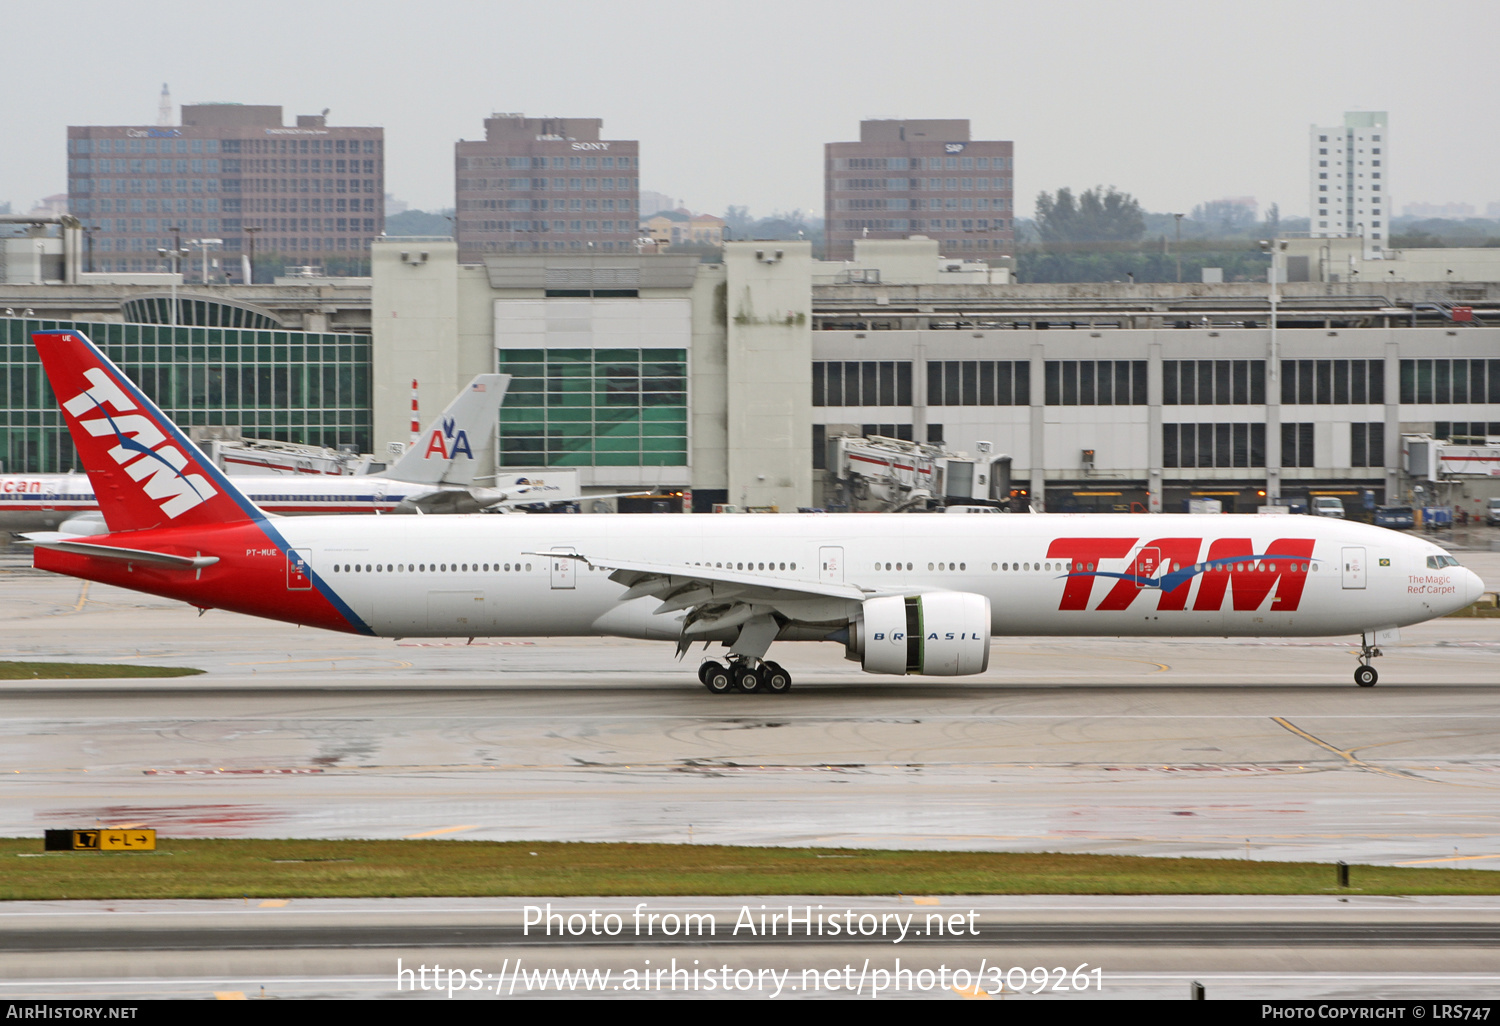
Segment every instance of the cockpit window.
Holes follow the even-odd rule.
[[[1426,562],[1427,568],[1432,569],[1440,569],[1453,566],[1460,566],[1459,561],[1455,558],[1449,555],[1432,555],[1427,557]]]

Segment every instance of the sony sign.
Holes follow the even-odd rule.
[[[578,151],[608,151],[610,144],[609,142],[572,142],[571,149]]]

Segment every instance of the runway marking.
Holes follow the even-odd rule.
[[[1394,770],[1372,765],[1362,760],[1353,754],[1353,749],[1347,751],[1338,749],[1334,746],[1297,727],[1282,717],[1271,717],[1274,722],[1291,732],[1345,759],[1354,767],[1393,777],[1462,788],[1493,789],[1492,785],[1482,784],[1472,784],[1449,780],[1439,780],[1403,770]],[[1362,747],[1377,747],[1403,743],[1399,741],[1373,742]]]
[[[279,908],[284,907],[288,904],[288,900],[284,899],[268,899],[260,902],[258,907],[263,908]]]
[[[87,596],[91,582],[86,581],[82,584],[77,602],[73,608],[73,612],[80,612],[87,601]]]
[[[478,829],[479,825],[462,825],[445,828],[436,829],[418,833],[403,835],[403,839],[415,839]]]
[[[296,775],[319,774],[326,772],[324,767],[274,768],[256,768],[234,769],[219,767],[217,768],[160,769],[150,768],[141,770],[142,775],[167,775],[188,776],[211,775]]]
[[[1480,855],[1476,856],[1457,856],[1433,859],[1414,860],[1395,863],[1395,865],[1414,865],[1482,860],[1500,858],[1500,855]]]
[[[1389,770],[1366,763],[1353,754],[1351,750],[1342,750],[1303,730],[1281,717],[1272,717],[1273,721],[1285,729],[1344,759],[1354,767],[1401,778],[1412,779],[1425,779],[1406,772]]]
[[[976,983],[967,988],[960,988],[956,986],[950,987],[954,992],[965,999],[970,1000],[993,1000],[992,995],[980,988],[979,984]]]
[[[918,897],[913,899],[913,905],[937,906],[941,904],[940,899],[928,897]]]
[[[1142,662],[1155,668],[1153,672],[1161,673],[1170,671],[1171,667],[1167,664],[1149,659],[1129,659],[1122,657],[1115,657],[1123,661],[1138,662]]]
[[[241,991],[213,991],[215,1000],[247,1000],[246,995]]]
[[[1185,833],[1180,835],[1126,835],[1095,833],[1079,830],[1007,835],[981,834],[877,835],[860,834],[830,835],[813,838],[817,844],[824,846],[859,843],[890,846],[897,842],[921,843],[939,841],[962,843],[976,841],[1049,843],[1066,842],[1113,843],[1225,843],[1242,846],[1246,834]],[[1250,835],[1252,846],[1262,848],[1308,846],[1313,842],[1332,840],[1389,841],[1412,841],[1450,838],[1477,839],[1493,838],[1493,833],[1426,833],[1404,834],[1368,833],[1309,833],[1301,834]],[[1500,858],[1500,856],[1477,856],[1472,858]],[[1392,865],[1417,864],[1398,862]]]

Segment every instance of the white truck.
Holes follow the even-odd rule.
[[[985,453],[973,458],[968,453],[949,450],[939,443],[921,443],[877,435],[871,436],[841,436],[829,439],[828,467],[833,504],[857,512],[894,512],[921,511],[955,505],[985,505],[1008,506],[1011,487],[1010,472],[1011,456]]]
[[[1313,496],[1310,511],[1314,515],[1341,519],[1345,518],[1345,512],[1342,501],[1338,496]]]

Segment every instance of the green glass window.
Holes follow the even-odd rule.
[[[661,349],[555,350],[517,350],[501,350],[497,369],[514,376],[500,418],[500,459],[507,466],[682,466],[687,464],[687,352]]]
[[[46,388],[30,335],[37,331],[78,329],[84,332],[170,417],[181,426],[208,425],[243,426],[249,436],[332,447],[347,443],[368,452],[372,444],[370,339],[361,336],[274,332],[283,360],[272,361],[272,333],[237,329],[138,324],[79,324],[23,318],[0,318],[0,396],[6,403],[0,414],[0,459],[9,473],[52,473],[78,469],[76,455],[50,390]],[[303,366],[288,363],[285,358],[300,348],[310,362]]]

